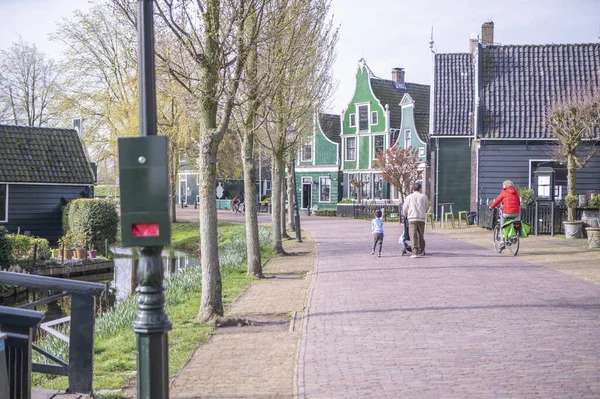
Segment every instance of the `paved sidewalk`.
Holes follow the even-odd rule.
[[[269,260],[263,271],[272,278],[255,281],[227,310],[227,316],[249,321],[251,325],[219,327],[209,342],[199,347],[184,368],[171,382],[170,397],[175,399],[202,398],[294,398],[296,389],[294,381],[300,335],[300,327],[310,281],[306,275],[314,266],[315,241],[308,234],[302,243],[286,241],[283,248],[293,255]]]
[[[537,240],[523,241],[522,253],[515,257],[495,253],[489,245],[482,247],[453,237],[451,232],[426,231],[428,257],[414,259],[401,256],[397,239],[401,232],[400,226],[387,224],[382,259],[370,256],[369,222],[337,219],[304,218],[302,227],[312,232],[318,244],[318,260],[304,323],[298,374],[298,396],[309,398],[424,398],[499,398],[571,398],[600,397],[600,285],[529,262],[525,258],[552,262],[557,246],[562,245],[570,254],[570,264],[577,263],[579,250],[571,251],[568,244]],[[600,262],[597,251],[581,256],[588,275],[599,275]],[[476,234],[478,240],[485,239],[485,234]]]

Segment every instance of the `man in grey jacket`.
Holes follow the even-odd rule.
[[[420,182],[416,182],[413,187],[413,193],[406,197],[404,204],[404,216],[409,220],[409,235],[412,242],[412,248],[413,252],[410,258],[416,258],[424,254],[425,246],[424,232],[425,228],[425,221],[428,204],[428,200],[426,195],[422,194],[422,186]]]

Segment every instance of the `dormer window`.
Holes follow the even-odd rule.
[[[368,105],[360,105],[362,106],[358,106],[359,122],[359,131],[362,132],[368,132],[369,130],[369,124]]]
[[[350,114],[350,127],[356,127],[356,114]]]
[[[371,114],[371,125],[377,125],[378,123],[378,115],[377,111],[372,111]]]

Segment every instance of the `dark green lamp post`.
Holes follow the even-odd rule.
[[[292,159],[292,177],[294,184],[294,204],[293,202],[294,210],[295,224],[296,242],[302,242],[301,233],[300,222],[300,218],[298,206],[298,200],[297,189],[295,169],[295,159]]]
[[[138,28],[139,122],[140,132],[139,137],[119,138],[119,161],[121,196],[121,229],[123,246],[141,248],[137,271],[139,306],[133,326],[137,343],[137,397],[147,399],[169,398],[168,379],[168,332],[172,326],[165,311],[164,282],[164,270],[161,253],[164,245],[169,245],[171,241],[171,228],[169,211],[168,139],[164,136],[157,136],[154,48],[153,0],[138,0]]]

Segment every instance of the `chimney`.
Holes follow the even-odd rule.
[[[479,39],[475,37],[476,38],[471,37],[469,41],[469,52],[471,55],[475,54],[478,45]]]
[[[483,23],[482,28],[481,39],[481,43],[484,45],[492,45],[494,42],[494,22],[490,21],[488,22]]]
[[[405,76],[405,72],[403,68],[398,68],[398,67],[392,69],[392,80],[395,82],[400,85],[404,85],[405,81],[404,82]]]

